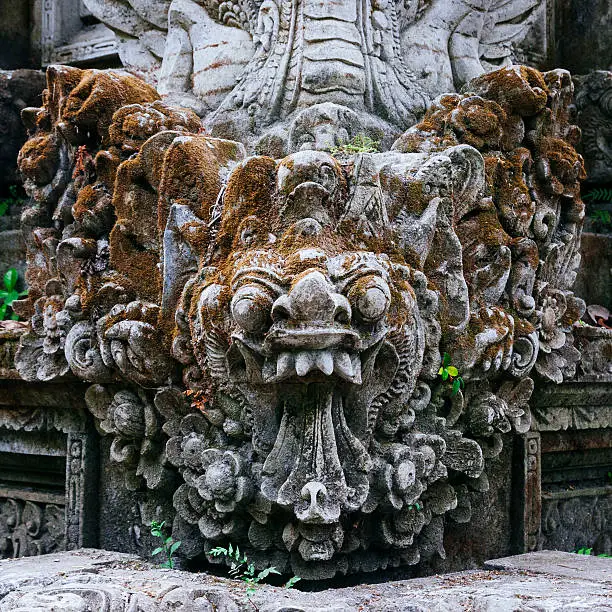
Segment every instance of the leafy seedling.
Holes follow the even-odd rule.
[[[163,568],[174,569],[174,564],[173,555],[181,545],[181,541],[174,541],[171,536],[166,537],[164,533],[165,520],[160,523],[153,521],[151,523],[151,535],[160,539],[161,541],[161,545],[153,550],[151,554],[154,556],[164,553],[167,560],[159,565]]]
[[[18,190],[16,185],[11,185],[8,189],[9,193],[8,197],[0,199],[0,217],[6,215],[12,205],[20,204],[25,201],[20,197],[19,198]]]
[[[451,365],[451,358],[449,354],[445,352],[443,356],[441,367],[439,369],[438,373],[441,377],[443,381],[451,383],[452,387],[452,395],[456,395],[460,388],[464,388],[465,385],[463,379],[459,374],[458,370],[455,366]]]
[[[269,575],[274,574],[280,575],[280,572],[274,567],[269,567],[257,573],[255,570],[254,564],[250,563],[246,555],[241,553],[238,546],[234,546],[230,543],[227,548],[222,547],[218,547],[211,549],[209,554],[213,556],[225,556],[230,560],[231,564],[229,574],[234,578],[243,581],[247,586],[246,594],[249,598],[256,592],[256,588],[259,583],[266,579]],[[290,589],[302,578],[294,576],[285,583],[284,588]]]
[[[361,153],[374,153],[379,152],[380,142],[372,139],[364,134],[358,134],[349,142],[337,147],[331,147],[329,150],[331,154],[335,156],[342,155],[351,155]]]
[[[594,188],[587,193],[582,196],[582,200],[589,200],[595,202],[612,202],[612,188]]]
[[[19,318],[17,314],[12,311],[12,303],[22,297],[27,296],[28,292],[24,291],[19,292],[16,288],[19,276],[17,271],[15,268],[11,268],[4,274],[3,281],[4,289],[0,290],[0,300],[3,302],[0,305],[0,320],[5,320],[8,318],[12,320],[18,320]]]

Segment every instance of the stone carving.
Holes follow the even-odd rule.
[[[64,508],[53,504],[40,504],[32,502],[0,497],[0,557],[20,557],[44,554],[50,553],[65,549],[65,537]]]
[[[608,183],[612,181],[612,118],[612,72],[600,70],[591,72],[587,75],[574,77],[576,88],[575,104],[576,110],[576,121],[583,133],[582,146],[589,183]]]
[[[581,548],[586,544],[592,545],[594,542],[597,553],[609,554],[612,547],[610,536],[610,518],[612,514],[612,497],[604,491],[600,491],[600,495],[564,498],[545,499],[542,508],[542,538],[544,547],[558,549],[562,548],[573,549]]]
[[[20,336],[27,331],[27,326],[24,322],[18,321],[5,321],[0,324],[0,377],[5,379],[12,378],[18,378],[18,374],[14,367],[14,357],[19,344],[19,340]]]
[[[109,388],[101,385],[93,385],[86,391],[85,398],[88,407],[97,420],[98,427],[102,435],[111,434],[113,438],[110,451],[111,460],[124,465],[129,469],[124,470],[126,487],[131,490],[138,490],[143,477],[149,489],[158,489],[168,486],[171,476],[165,466],[165,454],[158,414],[143,390],[138,389],[136,393],[128,390],[118,390],[113,395]]]
[[[602,327],[600,328],[588,326],[575,326],[576,347],[581,351],[579,366],[580,379],[585,381],[589,380],[605,382],[612,380],[612,330]]]
[[[575,371],[578,354],[571,331],[585,304],[570,292],[578,263],[583,207],[578,193],[583,161],[573,148],[577,133],[567,117],[573,87],[568,73],[515,66],[471,79],[463,94],[440,95],[422,120],[384,152],[334,156],[319,148],[330,145],[330,126],[338,124],[350,134],[352,119],[401,123],[402,97],[393,116],[331,96],[296,98],[297,119],[278,147],[283,157],[247,156],[245,144],[201,134],[196,114],[161,103],[155,90],[127,74],[52,67],[43,108],[28,111],[36,131],[21,152],[20,162],[33,203],[23,216],[28,238],[30,296],[15,306],[23,314],[32,313],[31,331],[22,338],[15,365],[26,380],[47,380],[69,375],[94,383],[87,392],[87,403],[102,432],[112,437],[111,458],[123,466],[126,488],[173,492],[174,534],[186,556],[206,555],[218,542],[238,542],[258,567],[268,563],[311,579],[412,563],[444,553],[443,536],[448,521],[469,522],[471,491],[487,491],[486,462],[502,451],[502,434],[529,430],[532,375],[559,382]],[[249,69],[268,74],[271,49],[284,38],[293,9],[264,2],[258,14],[259,48]],[[390,42],[374,69],[386,84],[401,77],[407,97],[414,94]],[[446,352],[466,384],[455,390],[437,374]],[[383,4],[366,27],[395,28],[396,6]],[[208,119],[239,116],[246,97],[235,107],[223,100]],[[314,5],[304,3],[303,18],[315,20]],[[226,22],[243,28],[242,12]],[[244,79],[235,90],[255,95]],[[343,14],[325,15],[335,27]],[[268,122],[254,110],[255,126]],[[303,65],[302,79],[316,67]]]
[[[47,66],[51,64],[116,59],[118,48],[118,43],[112,31],[100,23],[91,23],[97,21],[86,8],[82,0],[65,0],[61,4],[50,0],[43,0],[37,9],[40,13],[40,18],[35,20],[40,22],[41,38],[42,65]]]
[[[2,137],[0,149],[0,162],[4,168],[0,184],[4,186],[18,180],[17,170],[15,160],[18,152],[26,139],[26,134],[20,119],[19,114],[23,108],[40,103],[40,96],[45,84],[44,74],[40,71],[28,70],[22,70],[10,71],[0,70],[0,133]]]
[[[612,427],[612,392],[601,379],[593,379],[587,375],[586,382],[577,381],[559,388],[555,385],[544,385],[538,394],[534,395],[532,403],[533,429],[541,431],[553,431],[589,429],[603,429]]]
[[[3,474],[3,486],[0,490],[0,496],[8,499],[6,508],[10,529],[17,528],[16,516],[21,516],[24,527],[19,530],[21,546],[19,555],[13,547],[0,544],[2,556],[40,554],[92,545],[97,540],[95,515],[92,511],[96,491],[95,476],[97,469],[96,449],[88,428],[87,410],[79,405],[79,394],[67,384],[61,389],[48,392],[12,381],[11,393],[3,396],[0,408],[0,436],[9,441],[2,451],[16,454],[25,453],[39,457],[44,462],[48,456],[65,456],[65,469],[61,469],[51,488],[48,473],[43,476],[43,485],[38,484],[40,475],[27,472],[33,468],[22,468],[22,479],[12,482],[10,474]],[[3,530],[6,526],[0,518],[0,534],[10,538]],[[60,492],[49,492],[56,487],[60,488]]]
[[[212,135],[235,139],[246,137],[259,151],[281,156],[278,152],[288,128],[293,130],[301,112],[321,103],[339,105],[356,113],[360,130],[380,135],[397,134],[421,117],[431,97],[460,88],[472,78],[511,62],[513,42],[523,38],[543,2],[538,0],[468,2],[464,0],[375,1],[364,5],[354,0],[337,3],[271,0],[242,0],[234,3],[190,0],[160,0],[151,4],[122,0],[84,0],[94,15],[118,33],[119,53],[125,65],[159,77],[159,91],[171,102],[191,107],[205,118]]]

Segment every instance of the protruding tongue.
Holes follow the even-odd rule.
[[[338,521],[341,507],[351,508],[359,505],[367,493],[367,478],[368,456],[364,448],[348,427],[343,414],[342,399],[332,384],[315,383],[305,386],[295,385],[295,396],[289,391],[276,441],[263,467],[262,491],[269,500],[291,509],[302,523],[328,524]]]

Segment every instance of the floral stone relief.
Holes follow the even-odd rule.
[[[288,136],[291,150],[280,158],[247,154],[247,144],[208,136],[194,112],[163,103],[154,89],[127,73],[50,67],[43,107],[25,112],[32,133],[18,159],[32,202],[22,217],[27,236],[29,296],[14,308],[32,321],[15,360],[25,380],[52,380],[72,376],[92,383],[85,398],[102,434],[111,437],[111,459],[124,471],[126,488],[173,498],[173,533],[186,557],[204,556],[219,543],[236,542],[259,567],[269,564],[309,579],[413,563],[444,553],[443,535],[451,523],[471,521],[471,495],[488,489],[487,461],[502,451],[502,434],[529,430],[532,375],[559,382],[574,375],[579,356],[571,330],[585,306],[571,291],[577,269],[583,210],[578,188],[585,170],[574,148],[579,131],[568,122],[573,83],[568,73],[513,66],[472,79],[461,93],[438,96],[422,119],[382,153],[336,154],[302,147],[296,134]],[[465,385],[459,389],[438,374],[445,352]],[[330,102],[324,109],[331,125],[351,119]]]

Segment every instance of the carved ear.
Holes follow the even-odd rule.
[[[192,248],[192,244],[201,242],[209,232],[205,223],[193,213],[189,206],[173,204],[170,209],[163,237],[163,251],[162,255],[163,273],[163,288],[161,305],[162,311],[162,317],[173,317],[182,290],[189,278],[197,272],[198,264],[197,256]]]
[[[444,152],[452,161],[451,170],[455,212],[455,222],[459,221],[464,215],[476,208],[484,193],[485,183],[485,166],[483,157],[476,149],[468,145],[460,145],[451,148]]]

